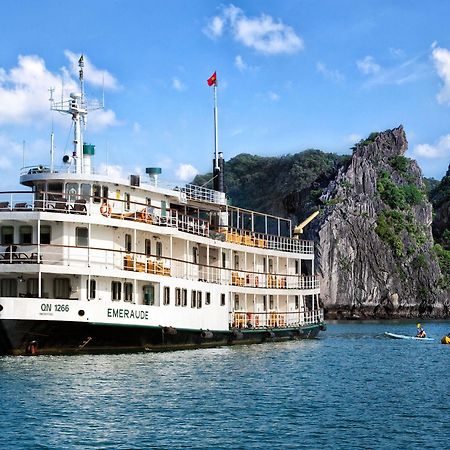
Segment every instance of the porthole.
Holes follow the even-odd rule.
[[[84,310],[79,310],[78,313],[80,317],[84,316],[85,312]]]

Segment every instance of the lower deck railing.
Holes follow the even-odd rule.
[[[273,310],[266,312],[240,311],[234,311],[230,313],[230,327],[241,329],[274,328],[278,328],[293,327],[312,324],[317,324],[324,321],[323,309],[311,310],[302,307],[299,311],[283,312]]]

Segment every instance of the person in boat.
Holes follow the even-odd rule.
[[[427,336],[425,331],[421,325],[422,324],[417,324],[417,332],[416,337],[421,338],[425,338]]]

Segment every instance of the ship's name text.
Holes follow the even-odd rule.
[[[108,308],[107,311],[107,317],[112,318],[124,318],[137,319],[148,320],[148,311],[131,310],[127,309],[119,308]]]

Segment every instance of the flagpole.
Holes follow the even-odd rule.
[[[220,170],[219,166],[218,157],[219,150],[218,149],[218,118],[217,97],[217,80],[214,84],[214,127],[215,149],[215,169],[216,171]]]

